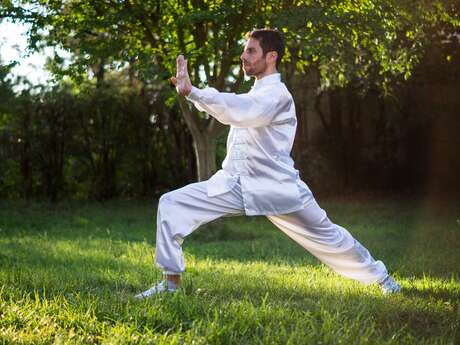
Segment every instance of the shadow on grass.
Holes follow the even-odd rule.
[[[354,237],[364,245],[377,260],[383,260],[389,271],[400,276],[421,278],[427,275],[449,280],[453,275],[457,280],[460,273],[460,253],[457,249],[460,245],[460,224],[457,219],[458,215],[444,210],[444,218],[438,218],[439,214],[428,213],[423,215],[407,207],[397,213],[395,209],[391,212],[387,209],[381,212],[378,208],[374,213],[366,214],[363,207],[359,218],[355,219],[348,219],[342,214],[343,222],[337,222],[347,228]],[[184,249],[198,258],[210,258],[218,260],[232,259],[243,262],[254,261],[266,261],[270,263],[285,263],[298,264],[318,262],[310,254],[263,217],[249,218],[239,217],[237,223],[224,219],[203,226],[186,239]],[[378,213],[383,213],[384,217],[378,218]]]
[[[0,237],[49,236],[50,238],[71,240],[84,238],[107,239],[142,242],[146,240],[154,244],[155,216],[156,205],[125,200],[102,203],[83,203],[71,202],[54,205],[37,203],[12,205],[0,201]]]
[[[343,225],[362,243],[367,247],[375,258],[384,261],[390,271],[404,277],[422,277],[426,274],[447,279],[453,274],[460,274],[458,263],[460,256],[457,249],[460,244],[458,225],[448,223],[455,214],[443,209],[443,223],[438,218],[439,214],[421,217],[419,213],[403,203],[390,204],[376,202],[375,207],[352,202],[341,210],[342,203],[334,204],[327,208],[339,219],[338,223]],[[1,214],[0,229],[0,237],[12,238],[26,236],[42,238],[47,237],[49,241],[58,240],[78,241],[82,239],[89,240],[113,241],[155,244],[155,203],[148,205],[123,201],[95,205],[91,204],[63,205],[50,210],[40,205],[30,208],[11,208]],[[293,265],[318,264],[317,260],[301,247],[279,231],[276,227],[263,217],[228,217],[212,222],[201,227],[187,238],[184,245],[184,252],[192,255],[198,259],[231,260],[245,263],[262,261],[272,264],[288,264]],[[0,255],[0,262],[9,261]]]

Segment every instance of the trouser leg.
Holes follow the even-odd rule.
[[[226,215],[234,215],[243,213],[243,204],[241,190],[237,184],[232,190],[220,195],[212,197],[207,196],[206,186],[207,181],[202,182],[190,184],[182,188],[166,193],[160,198],[157,213],[156,253],[155,254],[157,265],[162,268],[165,274],[179,274],[185,270],[182,249],[182,243],[185,237],[191,233],[201,225]]]
[[[386,277],[388,273],[384,264],[380,261],[375,261],[367,249],[362,246],[346,229],[330,221],[325,212],[317,203],[313,196],[302,210],[289,214],[273,216],[267,218],[291,238],[310,252],[322,262],[338,273],[346,277],[357,280],[363,283],[368,284],[380,281]]]

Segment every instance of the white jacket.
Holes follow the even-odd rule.
[[[297,123],[294,102],[292,96],[280,79],[280,73],[275,73],[255,81],[254,85],[248,93],[240,94],[219,92],[213,88],[200,89],[193,87],[187,98],[196,106],[199,111],[204,111],[222,123],[231,126],[227,141],[227,155],[220,170],[209,179],[207,186],[208,197],[212,197],[229,191],[236,183],[240,183],[243,195],[245,214],[250,215],[270,215],[290,213],[301,209],[311,196],[311,192],[305,183],[300,180],[298,171],[294,167],[294,162],[290,155],[294,140]]]

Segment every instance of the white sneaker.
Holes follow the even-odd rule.
[[[134,296],[134,298],[139,300],[151,297],[155,295],[167,292],[176,292],[177,288],[175,284],[171,282],[164,280],[160,281],[160,282],[149,289],[145,291]]]
[[[384,294],[386,295],[398,293],[401,291],[401,287],[389,274],[384,280],[379,283],[380,286]]]

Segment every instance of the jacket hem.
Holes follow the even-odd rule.
[[[298,206],[286,210],[278,211],[267,211],[259,212],[249,211],[245,210],[245,214],[248,216],[260,216],[279,215],[286,214],[294,212],[301,210],[305,207],[306,204],[300,204],[302,205]]]

